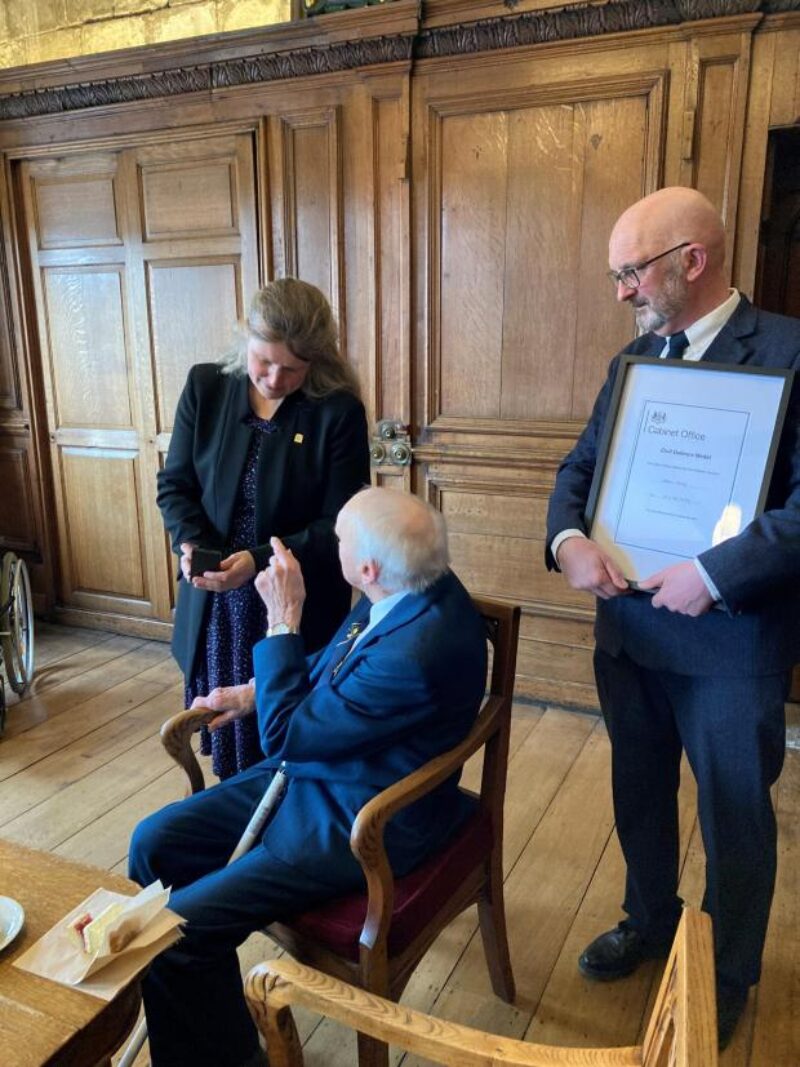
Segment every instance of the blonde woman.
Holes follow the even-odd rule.
[[[308,608],[303,617],[303,635],[309,652],[325,645],[350,607],[350,591],[339,570],[333,527],[337,513],[349,498],[369,481],[368,432],[356,377],[339,352],[336,326],[328,301],[316,287],[291,277],[274,281],[254,295],[240,349],[219,362],[192,366],[178,405],[166,465],[159,475],[157,500],[175,552],[180,558],[180,576],[172,649],[186,681],[186,707],[215,688],[245,684],[253,675],[251,648],[266,632],[265,612],[252,581],[271,556],[270,537],[278,536],[300,561],[308,587]],[[212,753],[214,773],[224,779],[263,759],[252,714],[203,737],[203,751]],[[205,571],[191,565],[198,549],[222,553]]]

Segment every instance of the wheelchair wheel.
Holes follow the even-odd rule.
[[[5,672],[11,687],[17,694],[23,694],[32,677],[34,666],[33,604],[28,571],[24,561],[10,551],[3,556],[0,573],[0,645]]]

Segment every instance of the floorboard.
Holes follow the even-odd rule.
[[[556,1045],[637,1044],[658,982],[661,966],[651,962],[622,983],[589,983],[578,974],[575,959],[588,941],[618,920],[625,869],[614,832],[609,779],[609,744],[603,725],[596,718],[556,708],[519,707],[513,721],[505,820],[504,862],[508,924],[518,993],[516,1005],[505,1005],[491,994],[474,909],[463,914],[440,936],[413,976],[402,999],[408,1005],[498,1033]],[[8,725],[0,746],[0,835],[113,871],[125,872],[130,832],[142,817],[184,794],[184,778],[162,750],[157,734],[162,721],[182,706],[181,679],[165,644],[71,627],[37,624],[37,675],[23,700],[9,693]],[[761,984],[753,993],[734,1042],[721,1059],[721,1067],[798,1067],[800,1060],[800,749],[791,747],[775,793],[779,827],[779,869]],[[342,1029],[307,1012],[297,1012],[308,1067],[351,1067],[356,1063],[354,1038]],[[694,781],[686,769],[681,792],[682,894],[692,904],[701,901],[705,856],[696,819]],[[243,971],[279,950],[257,933],[240,950]],[[423,1067],[424,1061],[392,1050],[392,1067]],[[481,771],[478,759],[465,769],[464,783],[475,788]],[[144,1052],[136,1067],[148,1063]]]

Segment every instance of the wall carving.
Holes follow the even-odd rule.
[[[678,24],[682,22],[756,12],[773,13],[800,10],[800,0],[609,0],[607,4],[579,6],[497,17],[459,25],[438,27],[411,34],[395,34],[342,42],[333,42],[153,72],[0,95],[0,120],[26,118],[242,85],[304,77],[411,59],[463,54]]]

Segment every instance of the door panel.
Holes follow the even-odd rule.
[[[46,267],[41,271],[46,320],[49,328],[49,349],[51,368],[53,419],[51,427],[57,432],[69,427],[90,427],[114,429],[130,429],[133,425],[124,323],[123,266],[112,269],[97,267]]]
[[[63,501],[63,523],[69,563],[73,602],[88,607],[97,606],[98,599],[112,609],[112,601],[121,598],[126,601],[129,611],[146,598],[146,585],[143,567],[143,547],[140,537],[139,509],[141,496],[136,478],[137,452],[105,448],[63,447],[60,453],[61,490]]]
[[[60,559],[59,605],[77,620],[118,626],[117,619],[134,619],[154,633],[171,618],[174,567],[155,502],[156,475],[167,449],[175,408],[189,365],[215,359],[232,345],[235,325],[258,282],[253,147],[250,134],[178,141],[103,154],[86,154],[22,163],[21,171],[41,347]]]
[[[157,433],[170,433],[177,403],[189,369],[194,363],[212,360],[232,347],[235,341],[234,325],[243,313],[244,295],[239,260],[224,262],[182,261],[147,263],[147,287],[151,329],[151,363],[155,373]]]
[[[269,136],[274,155],[273,170],[275,178],[271,185],[275,198],[277,224],[275,237],[276,273],[297,277],[316,285],[328,298],[339,322],[343,345],[345,336],[344,308],[343,225],[341,133],[341,119],[339,106],[325,106],[277,114],[269,119]]]
[[[419,78],[414,101],[416,278],[418,307],[415,469],[416,488],[448,516],[452,564],[471,591],[520,603],[524,609],[517,686],[520,695],[581,706],[596,704],[591,667],[592,597],[572,591],[560,577],[549,574],[544,565],[546,507],[557,467],[588,415],[611,356],[633,336],[631,311],[618,305],[605,275],[609,232],[622,209],[657,186],[666,167],[667,93],[671,74],[666,47],[640,57],[640,70],[631,70],[629,57],[602,55],[602,71],[581,79],[554,63],[550,81],[546,65],[518,63],[501,72],[485,63],[463,63],[458,78],[445,63]]]

